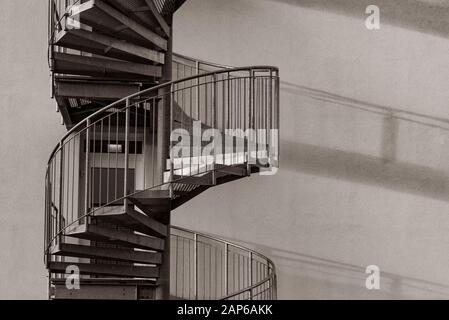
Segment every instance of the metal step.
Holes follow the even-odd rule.
[[[130,229],[152,236],[159,237],[166,237],[168,233],[168,227],[165,225],[153,219],[142,213],[138,212],[129,206],[126,210],[121,206],[119,207],[105,207],[101,209],[96,211],[94,216],[101,221],[106,221],[111,222],[125,226]]]
[[[185,2],[187,0],[154,0],[159,12],[163,14],[172,14],[178,10]]]
[[[205,173],[207,174],[192,176],[185,176],[175,175],[173,176],[173,180],[175,183],[191,185],[206,186],[213,186],[212,175],[211,173]]]
[[[99,300],[152,300],[156,298],[156,292],[157,286],[153,280],[122,279],[108,278],[93,278],[89,279],[80,279],[80,290],[69,290],[66,285],[66,279],[51,279],[51,299],[56,300]]]
[[[54,72],[58,73],[67,74],[108,77],[117,78],[140,78],[151,77],[160,78],[162,74],[162,68],[159,66],[155,66],[106,58],[90,57],[64,53],[54,53]]]
[[[99,100],[117,100],[140,91],[141,87],[140,83],[128,83],[109,81],[79,81],[56,79],[55,82],[55,95],[59,97],[64,97]]]
[[[219,172],[226,174],[239,176],[244,177],[242,176],[247,176],[247,172],[246,167],[242,165],[238,165],[230,166],[219,164],[215,164],[215,169]]]
[[[108,264],[107,265],[97,264],[80,263],[58,262],[49,262],[49,269],[51,273],[66,273],[67,268],[71,266],[75,266],[79,268],[81,274],[84,275],[116,276],[120,277],[139,278],[158,278],[159,274],[159,267],[143,266],[128,266]]]
[[[119,261],[128,262],[147,264],[161,264],[162,260],[162,256],[161,253],[153,252],[135,251],[131,249],[106,248],[62,243],[51,248],[50,253],[53,255],[81,258],[98,259],[107,259]]]
[[[166,51],[168,47],[168,41],[144,25],[103,1],[99,0],[90,0],[80,5],[77,13],[71,16],[71,18],[102,32],[108,32],[115,37],[139,44],[141,43],[145,43],[161,50]]]
[[[155,5],[153,0],[135,0],[131,1],[115,0],[106,0],[107,3],[119,10],[143,25],[147,26],[150,29],[162,36],[170,36],[170,27],[167,23],[164,17],[160,14]]]
[[[55,40],[56,45],[80,51],[109,57],[127,61],[145,63],[154,62],[160,64],[164,64],[164,53],[160,52],[131,43],[109,36],[83,29],[75,29],[73,30],[64,30],[58,33]]]
[[[137,191],[133,196],[129,197],[129,200],[141,209],[150,206],[154,207],[155,210],[161,211],[165,211],[169,210],[171,201],[170,194],[168,190],[147,190],[142,192]]]
[[[164,240],[159,238],[150,237],[139,235],[129,232],[107,228],[89,224],[84,224],[73,228],[66,233],[66,235],[71,237],[88,240],[102,242],[108,242],[129,247],[151,250],[162,251],[164,250]]]

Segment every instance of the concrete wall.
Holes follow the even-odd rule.
[[[274,177],[254,177],[211,190],[176,211],[175,224],[239,240],[263,252],[274,259],[279,270],[279,298],[360,298],[449,297],[448,254],[449,240],[447,150],[447,132],[439,127],[445,123],[401,113],[392,115],[413,118],[415,122],[392,118],[389,107],[447,118],[449,60],[447,54],[449,47],[443,16],[426,22],[423,17],[407,16],[393,26],[383,22],[381,31],[370,32],[364,28],[364,9],[354,5],[354,1],[332,0],[335,6],[317,5],[327,1],[189,0],[176,17],[176,51],[208,60],[234,65],[272,64],[280,66],[284,83],[282,87],[282,170]],[[50,99],[50,81],[46,58],[47,7],[42,1],[28,0],[12,1],[0,0],[0,38],[2,42],[0,53],[0,111],[0,262],[0,298],[46,299],[46,274],[43,264],[43,208],[45,163],[53,147],[65,131]],[[377,264],[383,272],[380,291],[366,291],[364,268],[371,264]],[[392,4],[385,9],[401,19],[400,10]],[[434,126],[418,124],[422,120]]]
[[[359,11],[353,9],[354,1],[336,1],[334,6],[320,5],[327,1],[315,1],[207,0],[189,0],[175,18],[175,52],[235,66],[267,64],[279,66],[283,82],[281,89],[281,171],[274,177],[256,176],[208,191],[175,212],[174,224],[238,240],[262,251],[274,259],[279,271],[279,298],[449,298],[448,249],[449,245],[449,187],[448,164],[449,156],[447,123],[412,113],[447,118],[447,90],[449,61],[447,57],[449,42],[444,36],[421,29],[424,17],[401,17],[395,5],[381,7],[381,13],[390,19],[381,20],[381,31],[368,31],[365,27],[365,7],[357,1]],[[381,291],[370,291],[365,288],[365,267],[372,264],[381,268]]]
[[[55,111],[55,103],[50,98],[50,75],[47,63],[47,7],[44,1],[25,0],[15,1],[0,0],[0,37],[1,41],[0,58],[0,164],[0,299],[46,299],[46,274],[43,262],[44,194],[44,182],[45,166],[52,150],[66,130],[60,124],[60,117]]]

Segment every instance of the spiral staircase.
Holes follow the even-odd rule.
[[[277,67],[257,66],[235,68],[208,63],[172,53],[172,16],[186,0],[49,0],[49,62],[52,73],[52,86],[57,108],[68,131],[52,152],[47,167],[45,185],[45,261],[49,274],[49,298],[54,299],[276,299],[276,275],[274,265],[270,259],[252,250],[209,235],[171,226],[171,212],[210,188],[244,178],[256,173],[270,175],[277,169],[279,158],[279,75]],[[68,287],[68,281],[77,281],[72,272],[80,273],[79,288]]]

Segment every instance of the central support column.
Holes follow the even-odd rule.
[[[169,151],[170,147],[171,107],[171,98],[170,85],[158,91],[159,96],[164,98],[158,103],[157,118],[157,171],[159,184],[162,184],[164,180],[164,174],[167,170],[167,161],[170,157]],[[160,221],[168,227],[167,236],[165,240],[165,246],[162,258],[162,263],[160,267],[160,272],[156,294],[156,299],[165,300],[170,300],[170,234],[171,214],[170,210],[160,215]],[[168,47],[165,55],[165,59],[163,69],[163,75],[161,83],[172,81],[172,58],[173,54],[172,25],[173,16],[163,16],[170,27],[170,32],[168,40]]]

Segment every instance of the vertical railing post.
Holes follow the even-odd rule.
[[[197,77],[196,82],[196,88],[197,106],[197,118],[196,120],[200,121],[200,83],[199,77]],[[200,65],[199,61],[196,61],[196,75],[198,76],[200,73]]]
[[[253,95],[253,101],[252,108],[253,106],[252,115],[252,127],[254,135],[254,141],[255,151],[254,149],[255,156],[254,160],[256,165],[258,162],[258,153],[259,143],[258,134],[257,119],[259,116],[259,112],[258,108],[260,104],[260,99],[259,92],[258,90],[260,86],[257,84],[256,77],[256,72],[252,68],[251,73],[251,77],[253,84],[252,83]]]
[[[86,154],[85,163],[85,205],[84,212],[86,216],[86,219],[88,219],[87,215],[89,211],[89,203],[90,187],[89,183],[90,177],[89,158],[90,154],[90,129],[91,121],[89,117],[86,122],[86,135],[85,152]]]
[[[270,67],[269,86],[269,111],[266,113],[269,114],[269,122],[266,129],[266,133],[267,141],[266,140],[267,148],[267,157],[268,165],[271,165],[271,161],[270,157],[271,153],[271,136],[272,132],[271,132],[273,125],[272,117],[273,109],[273,88],[272,84],[273,78],[273,71]]]
[[[225,248],[224,265],[224,273],[225,291],[225,296],[228,296],[229,294],[228,274],[228,243],[225,243]]]
[[[58,231],[59,235],[58,239],[58,243],[61,243],[62,238],[62,234],[60,233],[63,228],[63,219],[64,219],[63,215],[64,213],[63,209],[64,203],[63,205],[64,198],[63,200],[64,190],[64,142],[65,141],[61,140],[60,145],[60,166],[59,171],[60,169],[59,184],[59,209],[58,214],[59,218]]]
[[[49,203],[48,194],[48,164],[47,166],[45,178],[45,207],[44,226],[44,261],[45,265],[47,265],[48,255],[48,251],[47,251],[49,239],[48,234],[48,206],[49,208],[48,201]]]
[[[194,279],[193,283],[194,287],[194,292],[195,300],[198,300],[198,236],[195,232],[194,234],[194,256],[193,260],[194,266]]]
[[[247,129],[248,127],[247,142],[247,176],[251,175],[251,149],[253,145],[252,141],[253,137],[253,132],[254,128],[252,120],[253,115],[254,93],[254,72],[251,68],[249,71],[249,97],[248,120],[248,124]]]
[[[217,153],[217,144],[216,142],[218,138],[217,134],[218,130],[217,131],[218,117],[217,111],[218,107],[218,100],[217,75],[213,73],[213,95],[212,99],[213,103],[213,128],[214,132],[213,141],[214,141],[213,146],[214,149],[213,156],[212,181],[212,185],[216,185],[216,171]]]
[[[280,79],[279,70],[277,70],[276,73],[276,85],[275,89],[276,95],[276,108],[275,106],[276,112],[275,110],[277,120],[277,124],[276,128],[277,132],[276,150],[277,154],[276,153],[277,160],[277,164],[276,162],[277,167],[279,167],[280,157],[280,115],[279,117],[280,112],[279,107],[280,109]]]
[[[126,100],[125,121],[125,147],[124,168],[124,183],[123,181],[124,193],[123,195],[124,199],[124,208],[125,212],[126,212],[128,205],[128,192],[127,187],[128,189],[129,171],[129,146],[130,142],[129,140],[130,118],[130,100],[128,99]]]
[[[251,250],[249,253],[249,278],[250,296],[250,300],[253,300],[253,288],[252,290],[253,282],[253,253]]]

